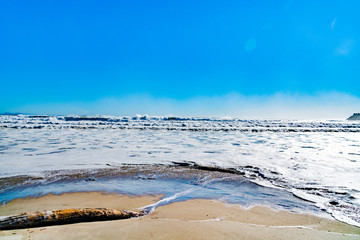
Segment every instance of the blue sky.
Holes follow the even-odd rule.
[[[101,114],[118,115],[147,114],[202,115],[246,117],[296,117],[305,115],[334,118],[360,110],[360,19],[358,15],[360,1],[186,1],[97,1],[93,0],[81,1],[26,1],[2,0],[0,4],[0,112],[17,112],[57,114]]]

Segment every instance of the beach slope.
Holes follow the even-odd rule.
[[[0,239],[360,239],[360,228],[336,221],[311,215],[291,213],[287,211],[278,211],[262,206],[256,206],[249,209],[245,209],[239,205],[227,204],[214,200],[195,199],[182,202],[177,202],[167,205],[158,207],[152,214],[142,217],[123,220],[83,223],[37,228],[4,231],[0,231]],[[16,199],[0,207],[0,212],[2,216],[28,211],[50,210],[72,208],[99,207],[137,211],[142,207],[160,200],[161,196],[132,196],[94,192],[88,193],[67,193],[60,195],[48,195],[38,198]]]

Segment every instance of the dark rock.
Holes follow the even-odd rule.
[[[360,113],[354,113],[353,115],[346,119],[352,121],[356,120],[360,120]]]

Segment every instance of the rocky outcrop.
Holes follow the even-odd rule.
[[[137,212],[121,210],[115,210],[103,208],[85,208],[83,209],[64,209],[62,210],[48,211],[28,212],[10,216],[0,217],[0,230],[5,230],[37,227],[53,225],[59,225],[73,223],[83,222],[100,221],[121,219],[125,219],[135,217],[139,217],[145,214],[142,212]]]
[[[346,119],[349,120],[360,120],[360,113],[354,113],[353,115]]]

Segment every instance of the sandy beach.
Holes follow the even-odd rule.
[[[215,200],[195,199],[158,207],[152,214],[143,217],[124,220],[80,223],[66,225],[4,231],[0,231],[0,239],[360,239],[360,228],[333,220],[305,214],[297,214],[286,211],[276,211],[263,206],[257,206],[247,209],[239,205],[223,203]],[[131,196],[115,194],[106,194],[98,192],[65,193],[60,195],[47,195],[37,198],[16,199],[0,207],[0,214],[4,216],[33,211],[75,208],[102,207],[106,208],[139,211],[141,207],[157,202],[163,196]]]

